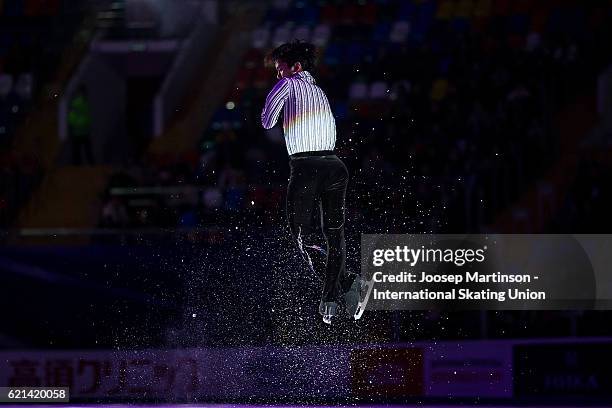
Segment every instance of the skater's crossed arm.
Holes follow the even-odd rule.
[[[266,129],[271,129],[276,123],[285,102],[288,99],[290,86],[288,78],[284,78],[277,82],[277,83],[267,96],[264,108],[261,115],[262,126]]]

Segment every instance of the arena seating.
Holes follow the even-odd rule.
[[[17,152],[13,150],[14,137],[17,130],[34,107],[42,91],[50,89],[48,82],[52,81],[61,56],[65,49],[71,42],[76,29],[83,17],[82,5],[72,2],[64,2],[60,0],[16,0],[0,2],[0,161],[2,165],[2,173],[0,177],[0,224],[4,227],[11,226],[19,209],[26,203],[30,193],[39,183],[43,175],[39,159],[41,151]]]
[[[328,96],[336,114],[338,136],[337,151],[352,171],[351,206],[370,220],[397,219],[398,232],[474,232],[487,230],[497,216],[543,175],[556,158],[558,138],[555,117],[561,106],[572,101],[582,85],[599,67],[579,63],[577,53],[587,62],[592,54],[610,52],[590,45],[610,18],[610,8],[580,2],[481,0],[417,0],[413,1],[371,0],[357,2],[331,1],[314,2],[296,1],[274,2],[251,37],[252,48],[246,53],[233,88],[227,92],[226,104],[219,107],[199,147],[199,155],[216,158],[209,170],[217,175],[205,182],[215,186],[223,172],[243,172],[239,189],[222,192],[233,210],[250,211],[252,200],[255,207],[266,206],[263,201],[246,199],[253,191],[272,190],[282,193],[286,154],[282,138],[264,134],[258,123],[265,96],[276,80],[273,67],[263,65],[266,53],[274,47],[295,37],[317,44],[319,63],[313,74]],[[243,158],[255,150],[260,151],[258,162],[265,167],[266,176],[246,170],[252,166]],[[375,176],[363,164],[373,159],[381,173]],[[429,208],[426,213],[415,213],[414,207]],[[166,173],[173,166],[153,167]],[[375,205],[369,205],[375,195],[382,199]],[[407,192],[403,196],[395,197],[398,190]],[[201,213],[206,205],[200,200]]]

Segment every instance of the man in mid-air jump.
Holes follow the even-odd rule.
[[[283,127],[287,150],[289,154],[290,178],[288,186],[286,207],[290,230],[300,252],[310,268],[316,273],[309,250],[319,250],[316,246],[305,245],[306,238],[314,232],[312,222],[315,211],[320,211],[323,232],[327,241],[326,266],[319,310],[324,322],[329,324],[337,312],[339,300],[343,297],[348,313],[354,316],[358,305],[362,281],[359,275],[346,273],[346,251],[344,231],[345,211],[345,198],[349,175],[346,166],[334,153],[336,137],[335,121],[326,95],[309,72],[314,66],[316,48],[311,44],[296,40],[282,45],[273,50],[269,57],[276,67],[278,81],[268,95],[261,116],[263,128],[270,130],[275,124],[284,107]]]

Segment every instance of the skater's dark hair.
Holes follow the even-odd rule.
[[[283,44],[276,48],[270,53],[269,57],[272,62],[280,60],[286,63],[290,66],[293,66],[296,62],[300,62],[303,70],[310,70],[314,68],[316,56],[315,47],[313,44],[296,39],[291,42]]]

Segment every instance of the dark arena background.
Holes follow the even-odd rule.
[[[71,406],[95,405],[192,406],[445,406],[612,406],[612,312],[581,310],[367,311],[358,322],[342,314],[328,326],[317,312],[322,285],[305,264],[289,234],[285,206],[289,165],[281,120],[270,130],[263,130],[260,117],[267,94],[277,81],[275,68],[265,57],[278,45],[300,38],[317,46],[317,64],[311,73],[328,97],[337,124],[336,154],[346,163],[350,176],[346,199],[347,269],[360,272],[360,234],[484,233],[517,234],[603,234],[612,232],[612,4],[610,0],[309,0],[239,1],[233,0],[0,0],[0,387],[69,387]],[[15,407],[33,404],[4,400]]]

